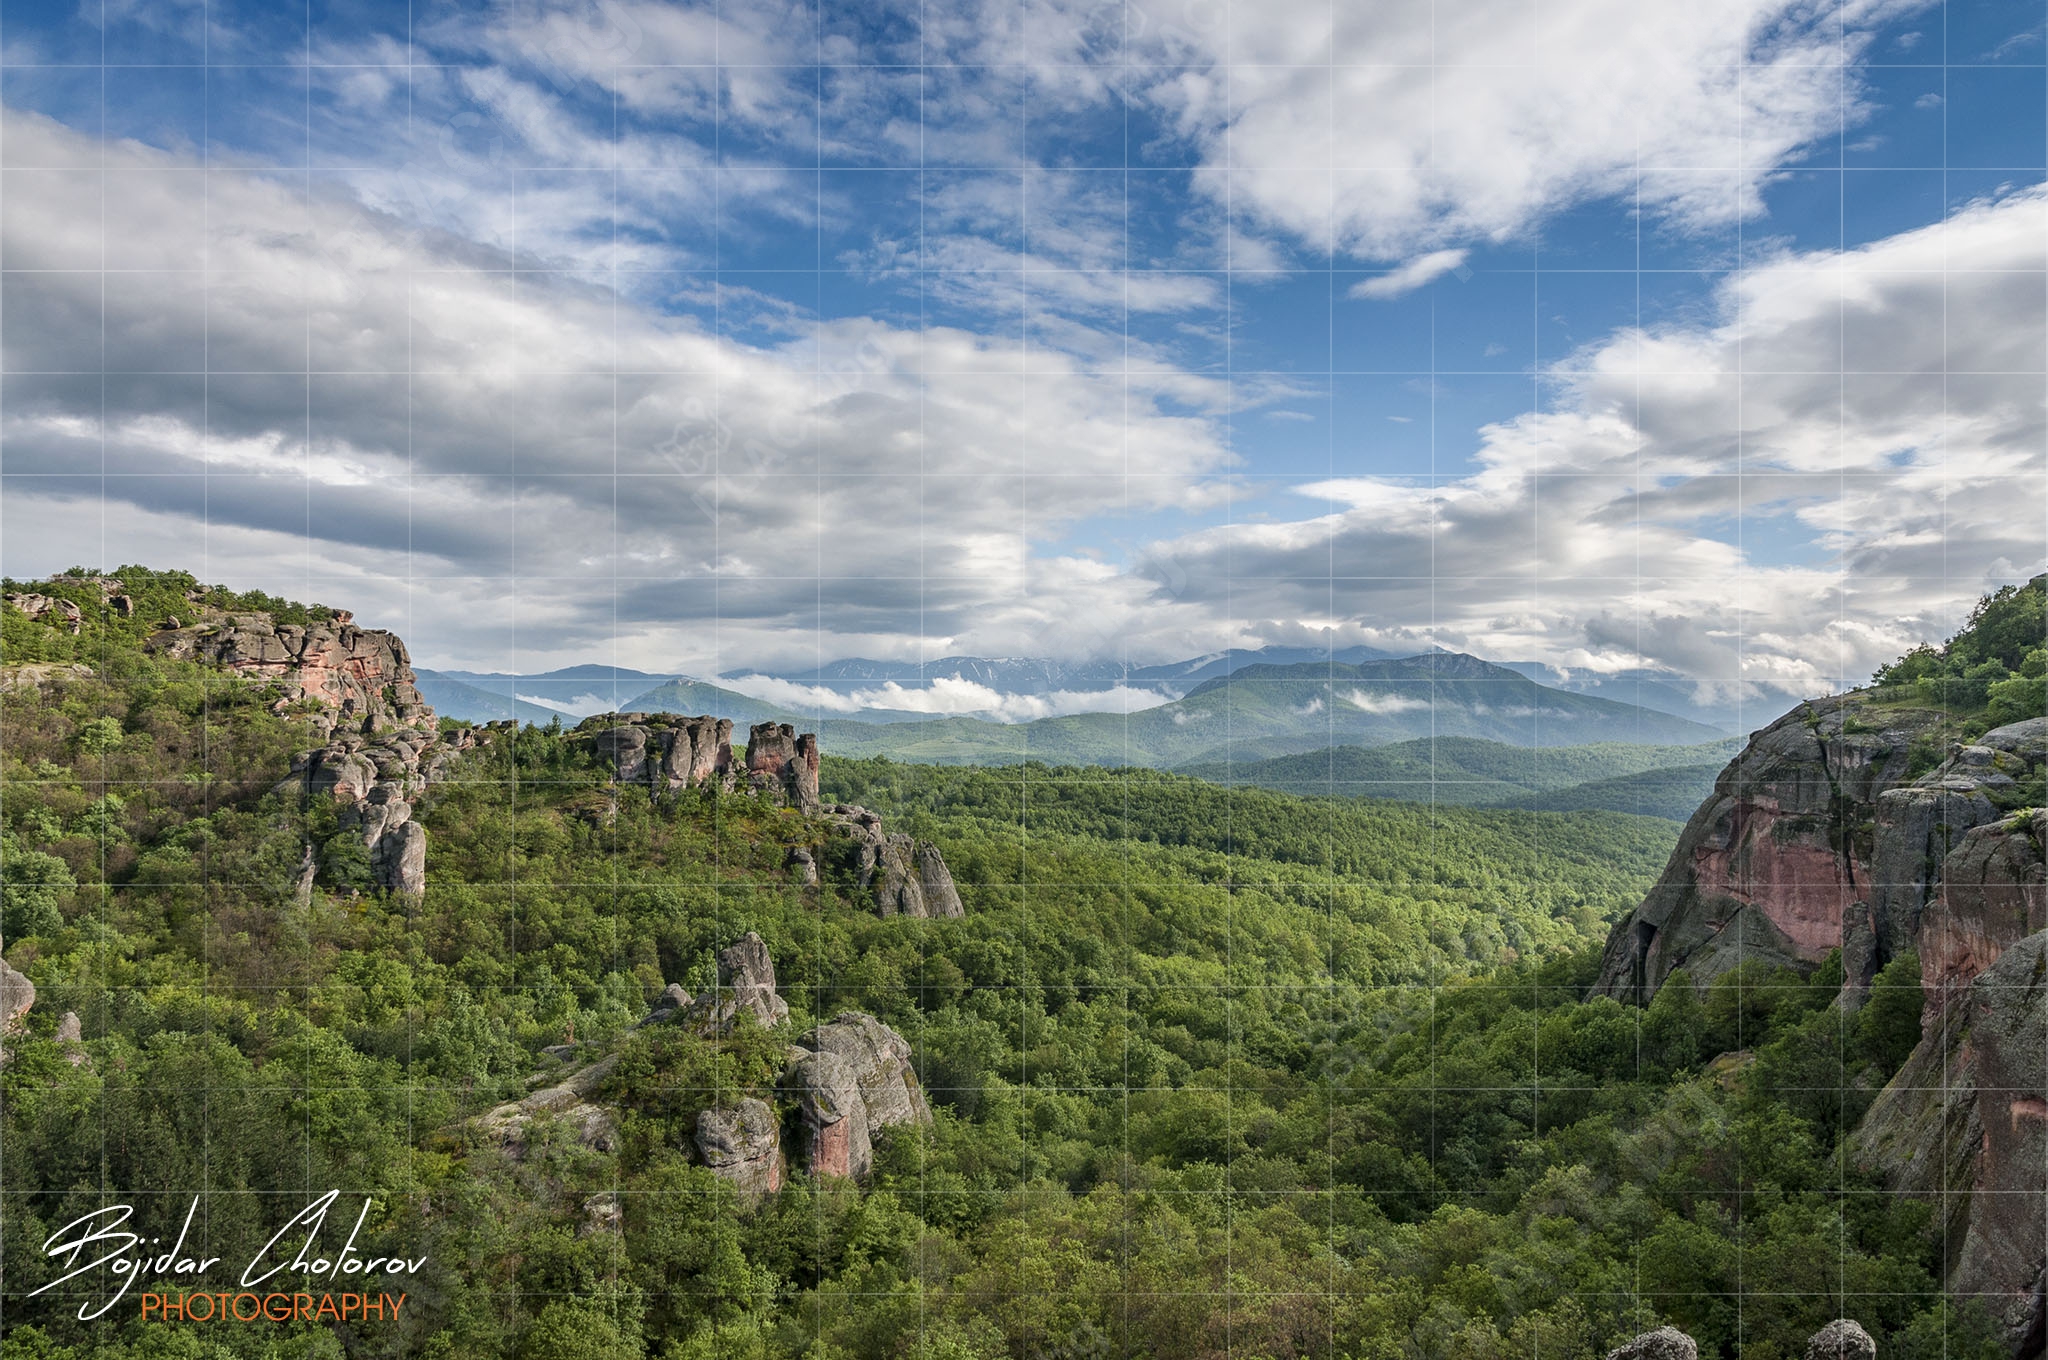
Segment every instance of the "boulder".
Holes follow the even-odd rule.
[[[641,1023],[646,1024],[656,1023],[670,1019],[679,1013],[686,1011],[693,1005],[694,997],[679,983],[670,983],[658,998],[648,1014]]]
[[[1875,1360],[1877,1347],[1874,1340],[1860,1324],[1851,1319],[1838,1319],[1829,1323],[1808,1340],[1804,1360]]]
[[[788,1018],[788,1004],[778,996],[773,965],[767,946],[758,934],[750,930],[738,941],[717,954],[719,981],[717,988],[694,1001],[689,1012],[690,1023],[706,1034],[729,1033],[740,1011],[751,1011],[763,1028],[771,1028]]]
[[[1608,1353],[1607,1360],[1697,1360],[1698,1351],[1696,1342],[1689,1336],[1669,1325],[1634,1337]]]
[[[845,1012],[799,1039],[781,1085],[796,1101],[804,1118],[808,1167],[815,1175],[862,1178],[872,1170],[872,1134],[877,1128],[930,1121],[930,1111],[915,1075],[908,1043],[891,1028],[866,1013]]]
[[[694,1142],[706,1166],[716,1175],[734,1185],[744,1202],[753,1202],[780,1189],[782,1182],[782,1161],[777,1122],[773,1111],[764,1101],[746,1097],[733,1106],[705,1110],[699,1114]]]

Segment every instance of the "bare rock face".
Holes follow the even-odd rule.
[[[35,987],[27,976],[17,971],[0,958],[0,1038],[21,1031],[23,1018],[32,1007],[36,996]],[[5,1048],[0,1048],[0,1061],[4,1061],[6,1056]]]
[[[575,732],[587,735],[597,753],[613,766],[615,779],[622,784],[644,784],[653,791],[667,793],[726,781],[733,766],[731,721],[707,716],[688,718],[665,714],[603,714],[580,722]]]
[[[1673,970],[1683,966],[1701,986],[1745,960],[1810,967],[1861,932],[1868,935],[1871,968],[1908,945],[1924,898],[1926,873],[1916,865],[1910,875],[1889,860],[1893,838],[1886,830],[1886,793],[1904,784],[1911,744],[1941,719],[1929,711],[1879,708],[1858,695],[1808,702],[1759,732],[1717,779],[1715,792],[1690,819],[1657,886],[1609,938],[1596,991],[1646,1002]],[[1930,800],[1970,795],[1941,789]],[[1890,809],[1894,820],[1907,814],[1904,805]]]
[[[1666,1326],[1637,1336],[1608,1353],[1607,1360],[1697,1360],[1697,1345],[1691,1337],[1673,1327]]]
[[[702,1111],[698,1117],[695,1141],[700,1155],[711,1172],[734,1185],[744,1201],[752,1202],[778,1191],[782,1184],[782,1160],[777,1121],[771,1108],[761,1100],[747,1097],[733,1106]]]
[[[688,1022],[705,1034],[728,1034],[741,1011],[750,1011],[765,1029],[787,1020],[788,1004],[777,995],[773,964],[766,944],[757,933],[749,931],[738,941],[717,954],[719,987],[696,999],[687,1013]]]
[[[820,808],[818,781],[820,754],[815,734],[797,734],[790,725],[769,722],[751,726],[747,748],[747,774],[751,787],[805,813],[816,813]]]
[[[1859,1323],[1849,1319],[1836,1319],[1809,1339],[1806,1350],[1806,1360],[1875,1360],[1876,1346],[1874,1339]]]
[[[1910,1058],[1878,1097],[1850,1140],[1856,1160],[1882,1175],[1889,1189],[1934,1201],[1944,1249],[1946,1284],[1951,1293],[1983,1297],[2017,1355],[2039,1354],[2044,1325],[2043,1281],[2048,1269],[2048,930],[2009,946],[1932,1020]]]
[[[799,1039],[781,1085],[797,1102],[804,1116],[809,1166],[814,1175],[862,1178],[872,1170],[872,1134],[875,1129],[909,1123],[930,1122],[930,1111],[913,1070],[909,1044],[892,1029],[866,1013],[846,1012]]]
[[[317,702],[336,728],[372,733],[433,722],[433,713],[420,694],[404,643],[393,632],[358,628],[347,611],[336,611],[331,619],[309,624],[276,624],[268,614],[249,612],[230,614],[206,608],[197,622],[157,632],[146,644],[149,649],[177,659],[204,662],[241,675],[287,681],[297,691],[284,702],[300,697]]]
[[[880,816],[861,806],[836,804],[825,811],[838,828],[837,852],[847,859],[861,890],[872,894],[878,914],[885,916],[901,915],[922,918],[963,916],[964,906],[938,846],[905,834],[884,832]]]
[[[1938,891],[1925,910],[1918,939],[1926,1006],[1924,1027],[1953,1012],[1976,979],[2010,947],[2048,927],[2048,809],[2033,810],[1969,829],[1942,864]]]

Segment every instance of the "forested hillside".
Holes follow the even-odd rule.
[[[667,792],[629,783],[590,735],[555,727],[442,732],[410,815],[428,835],[423,892],[379,889],[337,795],[279,783],[329,720],[277,678],[250,678],[144,646],[174,610],[298,611],[123,569],[114,587],[16,587],[75,602],[79,613],[1,608],[0,809],[6,957],[37,989],[0,1070],[2,1345],[10,1356],[824,1357],[1588,1357],[1663,1320],[1685,1328],[1709,1357],[1787,1357],[1830,1317],[1858,1317],[1892,1358],[1990,1360],[1999,1353],[1981,1313],[1944,1305],[1928,1207],[1876,1189],[1837,1154],[1844,1131],[1918,1038],[1918,979],[1887,975],[1855,1017],[1831,1008],[1840,963],[1700,990],[1667,986],[1646,1011],[1588,993],[1608,927],[1644,896],[1676,834],[1657,819],[1312,800],[1138,770],[932,767],[826,757],[820,791],[942,848],[966,911],[951,920],[884,916],[832,861],[810,884],[795,853],[834,835],[828,822],[725,782]],[[31,1291],[54,1277],[41,1243],[57,1226],[107,1203],[176,1204],[203,1187],[205,1249],[238,1260],[318,1192],[373,1196],[363,1240],[428,1259],[401,1321],[213,1326],[145,1322],[128,1306],[89,1323]],[[792,1038],[848,1009],[868,1013],[907,1039],[932,1121],[877,1130],[874,1169],[862,1180],[792,1171],[771,1194],[745,1195],[703,1158],[705,1112],[748,1097],[796,1128],[784,1070]],[[704,1032],[666,1018],[664,988],[711,995],[725,982],[713,954],[753,930],[772,953],[786,1021]],[[607,1129],[543,1107],[510,1142],[484,1116],[574,1069]]]

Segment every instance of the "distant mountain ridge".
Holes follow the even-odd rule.
[[[804,670],[750,668],[722,673],[719,680],[740,681],[762,677],[835,689],[895,684],[905,688],[925,688],[940,680],[958,679],[1007,693],[1036,695],[1061,691],[1084,691],[1125,686],[1151,688],[1176,694],[1187,686],[1258,664],[1354,663],[1400,655],[1364,646],[1335,649],[1270,645],[1259,649],[1234,649],[1161,664],[1134,666],[1115,660],[1065,662],[1044,658],[953,655],[926,662],[844,658]]]
[[[1347,745],[1369,747],[1427,737],[1472,737],[1524,749],[1605,742],[1681,746],[1716,740],[1726,732],[1678,714],[1542,684],[1519,670],[1455,651],[1391,657],[1365,647],[1334,649],[1272,647],[1234,650],[1156,666],[1126,668],[1115,662],[1062,663],[1036,658],[947,657],[921,666],[853,657],[795,673],[733,672],[719,683],[600,665],[581,665],[533,675],[423,670],[420,685],[440,713],[473,721],[507,719],[544,723],[559,714],[571,720],[606,710],[710,714],[742,723],[785,721],[829,736],[828,750],[946,763],[1045,761],[1168,768],[1214,761],[1244,762]],[[961,713],[914,712],[912,695],[955,677],[1002,697],[1101,692],[1102,708],[1024,721],[999,721],[993,708]],[[1153,690],[1163,701],[1130,712],[1107,685]],[[738,687],[754,679],[775,680],[750,694]],[[894,685],[903,706],[890,706],[890,693],[867,693]],[[790,686],[815,687],[817,703]]]
[[[1453,805],[1509,806],[1561,811],[1605,809],[1684,821],[1712,788],[1714,776],[1743,743],[1737,737],[1693,746],[1604,743],[1566,747],[1530,748],[1465,737],[1421,738],[1373,748],[1346,746],[1238,765],[1216,763],[1182,766],[1178,772],[1220,783],[1255,786],[1301,795],[1372,798]]]

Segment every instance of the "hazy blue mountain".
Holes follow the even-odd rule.
[[[1712,793],[1715,781],[1726,761],[1715,763],[1656,768],[1636,773],[1591,781],[1548,792],[1528,794],[1501,802],[1499,806],[1548,811],[1619,811],[1686,821]]]
[[[626,710],[629,700],[668,680],[668,676],[601,664],[584,664],[538,673],[506,673],[454,670],[420,671],[422,677],[430,674],[495,694],[539,702],[528,705],[543,712],[563,711],[565,722],[574,723],[579,717],[598,712]],[[442,706],[429,695],[439,712]],[[452,712],[451,716],[469,716]]]
[[[1445,804],[1535,806],[1554,808],[1586,806],[1664,815],[1684,797],[1692,798],[1681,815],[1686,817],[1711,787],[1714,774],[1742,747],[1738,737],[1700,745],[1605,743],[1564,747],[1531,748],[1466,737],[1422,738],[1373,748],[1345,746],[1241,764],[1208,763],[1181,767],[1181,772],[1222,783],[1253,785],[1291,793],[1427,801]]]
[[[494,681],[485,678],[474,681],[461,679],[450,673],[420,670],[416,672],[418,688],[439,717],[455,718],[477,723],[514,719],[524,723],[545,724],[558,716],[572,725],[575,719],[552,709],[517,698],[516,693],[525,687],[509,677]]]
[[[1697,686],[1666,672],[1642,669],[1607,674],[1582,668],[1561,668],[1538,662],[1513,661],[1499,664],[1551,687],[1653,709],[1732,731],[1755,727],[1775,717],[1785,706],[1781,698],[1768,698],[1742,708],[1730,702],[1701,702],[1696,695]]]
[[[1255,649],[1234,649],[1162,664],[1131,667],[1114,660],[1064,662],[1045,658],[950,656],[926,662],[844,658],[806,669],[728,671],[719,678],[729,681],[763,676],[847,692],[893,683],[906,688],[928,688],[935,680],[959,678],[1008,694],[1040,695],[1060,691],[1085,692],[1125,685],[1177,694],[1194,685],[1258,664],[1350,664],[1397,655],[1362,646],[1339,649],[1278,646]]]
[[[1379,746],[1431,735],[1474,737],[1516,748],[1568,747],[1607,742],[1687,746],[1722,739],[1727,733],[1676,716],[1545,687],[1511,671],[1462,654],[1441,653],[1390,661],[1249,666],[1201,685],[1179,701],[1131,714],[1089,713],[1008,725],[961,717],[926,719],[881,727],[841,721],[819,727],[827,753],[888,755],[903,760],[961,763],[1048,762],[1173,768],[1220,761],[1251,761],[1344,745]]]

